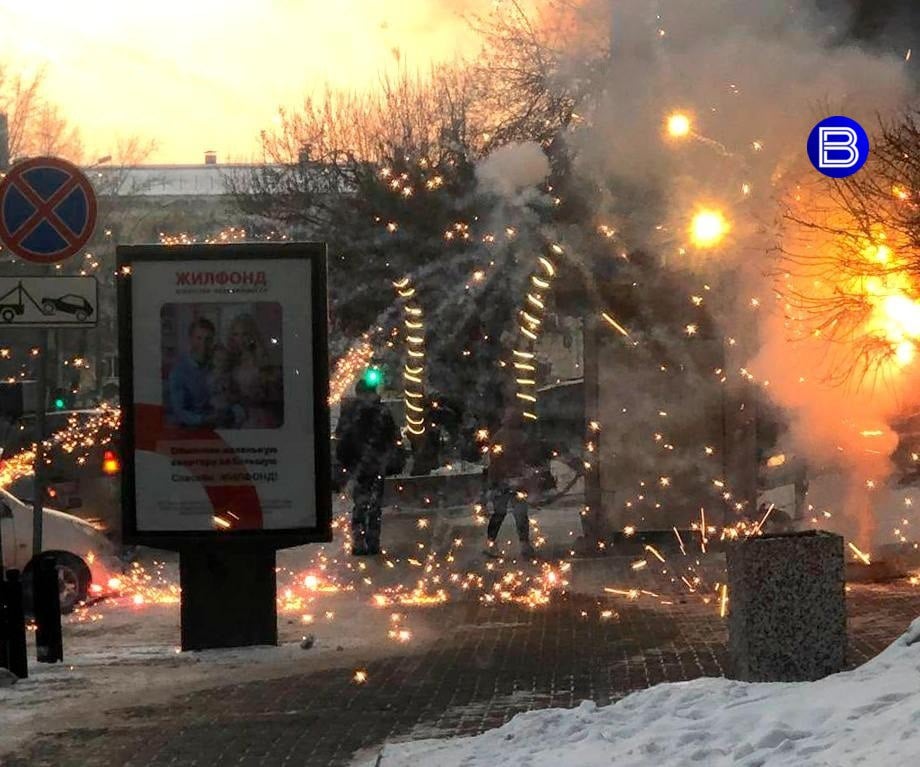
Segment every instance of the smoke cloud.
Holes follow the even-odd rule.
[[[848,533],[867,546],[874,538],[871,485],[884,481],[897,440],[888,423],[902,402],[906,378],[883,392],[872,386],[842,386],[828,381],[828,360],[833,351],[822,339],[799,337],[777,285],[777,269],[789,269],[775,255],[788,247],[783,237],[797,235],[777,227],[781,197],[795,193],[797,183],[815,173],[805,158],[805,140],[815,121],[829,114],[846,114],[869,128],[904,107],[909,93],[902,57],[837,44],[841,17],[822,17],[803,3],[706,0],[699,2],[660,2],[656,18],[649,19],[648,3],[620,2],[612,5],[613,40],[626,40],[612,51],[609,72],[591,118],[594,128],[576,137],[582,172],[608,180],[611,213],[632,247],[649,247],[718,289],[708,300],[725,336],[739,339],[726,367],[730,377],[743,368],[788,415],[790,426],[784,440],[790,451],[807,459],[813,475],[832,467],[843,471],[846,493],[838,512]],[[701,206],[722,210],[732,227],[719,247],[708,251],[695,247],[687,233],[691,218]],[[632,210],[617,189],[654,187],[659,205],[650,210]],[[669,113],[686,114],[691,126],[688,136],[670,136],[665,128]]]
[[[782,201],[818,173],[807,163],[806,135],[821,117],[843,113],[870,128],[903,110],[911,94],[902,50],[885,52],[840,43],[850,22],[836,7],[831,15],[818,13],[813,3],[778,0],[619,0],[609,3],[590,0],[579,4],[573,19],[591,18],[593,36],[601,14],[610,28],[611,50],[606,63],[582,91],[590,94],[578,110],[583,124],[568,137],[583,182],[603,190],[603,208],[588,225],[615,228],[617,252],[649,251],[685,278],[686,313],[677,308],[673,321],[679,329],[692,316],[691,299],[696,294],[717,323],[726,346],[724,376],[749,379],[787,414],[789,425],[781,446],[808,460],[813,475],[828,468],[843,473],[845,494],[836,513],[847,520],[845,531],[867,546],[874,538],[871,485],[885,480],[897,438],[889,425],[913,383],[907,373],[883,391],[870,385],[836,385],[829,380],[828,359],[834,353],[821,338],[803,338],[792,322],[782,291],[790,266],[779,257],[798,234],[781,227]],[[713,371],[687,360],[692,337],[649,330],[660,358],[689,373],[683,384],[671,386],[670,401],[655,402],[655,410],[711,408],[711,391],[696,382],[712,379]],[[496,152],[478,169],[481,180],[508,195],[541,180],[549,169],[538,145],[514,145]],[[634,438],[640,425],[648,431],[644,413],[619,432],[629,436],[618,445],[615,433],[605,439],[619,453],[647,451],[636,459],[647,476],[662,461],[659,443]],[[695,246],[689,227],[700,208],[721,210],[730,227],[717,248]],[[624,392],[650,391],[648,371],[625,365],[615,383]],[[668,135],[667,118],[677,112],[690,121],[686,135]],[[628,408],[600,415],[616,433]],[[566,68],[584,72],[574,52]],[[636,412],[642,412],[635,397],[628,397]]]
[[[550,168],[548,159],[539,144],[535,142],[521,142],[506,145],[495,150],[476,167],[477,178],[482,186],[506,197],[513,197],[528,188],[536,186],[548,176]]]

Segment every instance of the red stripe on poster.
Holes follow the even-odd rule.
[[[224,447],[232,449],[215,430],[208,428],[176,428],[165,423],[163,407],[158,405],[135,404],[135,450],[167,455],[160,447],[160,443],[182,441],[212,441]],[[262,529],[263,516],[258,493],[254,485],[225,485],[203,484],[211,503],[214,515],[228,524],[227,530]],[[234,454],[232,458],[233,462],[223,468],[248,472],[246,464]],[[206,475],[210,469],[206,467],[183,467],[197,476]]]

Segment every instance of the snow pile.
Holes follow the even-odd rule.
[[[859,668],[812,683],[753,684],[713,678],[657,686],[628,696],[614,705],[600,708],[588,701],[573,710],[552,709],[521,714],[502,727],[475,737],[442,741],[432,740],[386,745],[378,767],[416,767],[421,764],[442,767],[641,767],[697,764],[715,767],[721,765],[813,767],[845,767],[849,765],[905,765],[915,763],[920,747],[920,617],[907,632],[876,658]]]

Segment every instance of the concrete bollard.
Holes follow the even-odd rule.
[[[754,537],[730,543],[726,548],[729,604],[729,647],[733,678],[761,682],[815,680],[844,669],[847,643],[843,537],[823,531],[805,531]]]
[[[36,626],[35,635],[37,661],[43,663],[63,662],[63,649],[58,570],[54,556],[45,553],[38,558],[33,573],[33,609]]]

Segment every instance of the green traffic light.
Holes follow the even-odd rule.
[[[53,404],[55,409],[60,410],[64,409],[66,404],[63,398],[58,397],[54,400]]]
[[[377,387],[382,383],[383,377],[381,369],[372,367],[366,370],[363,377],[365,384],[371,387]]]

